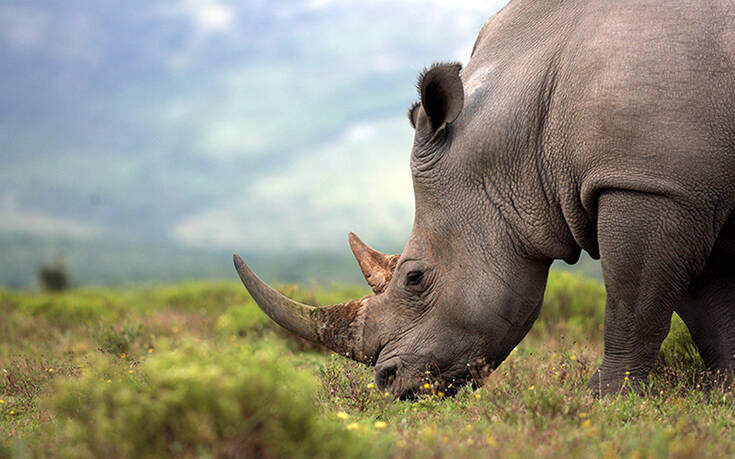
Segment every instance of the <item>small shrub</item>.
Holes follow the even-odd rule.
[[[660,353],[660,357],[668,366],[676,366],[693,370],[704,371],[705,367],[698,350],[685,324],[678,315],[674,314],[671,323],[670,331],[667,337],[663,342]]]
[[[366,436],[355,436],[336,420],[319,418],[314,401],[314,381],[311,374],[294,369],[293,362],[283,361],[287,350],[275,340],[270,340],[255,348],[250,346],[232,347],[216,351],[203,344],[187,344],[178,349],[158,352],[129,374],[116,371],[110,358],[100,360],[93,372],[75,379],[60,378],[47,402],[58,421],[58,427],[47,432],[58,456],[128,457],[197,456],[234,457],[372,457],[384,455]]]
[[[121,326],[107,325],[102,328],[100,332],[99,343],[99,347],[102,351],[116,355],[120,355],[125,353],[129,353],[133,345],[144,333],[143,327],[140,323],[126,322]]]
[[[670,332],[662,344],[656,365],[653,370],[653,376],[657,377],[668,385],[679,386],[683,385],[690,389],[702,385],[708,377],[704,363],[685,323],[680,319],[678,315],[674,314],[671,323]]]
[[[45,382],[53,376],[48,370],[50,364],[41,357],[25,357],[11,360],[7,362],[3,362],[3,367],[0,371],[0,399],[3,395],[11,397],[18,402],[32,400],[39,395]]]
[[[266,331],[271,331],[286,339],[290,348],[300,351],[312,350],[326,352],[326,349],[319,345],[305,340],[284,329],[268,317],[255,303],[251,298],[246,303],[233,306],[218,318],[215,325],[216,330],[222,334],[241,336],[263,336]],[[297,286],[287,286],[281,289],[285,295],[298,301],[314,304],[316,300],[312,295],[306,294]]]
[[[338,355],[332,354],[321,370],[322,396],[332,404],[346,410],[364,412],[371,408],[377,408],[387,403],[386,398],[375,386],[372,369]]]
[[[569,408],[568,402],[563,395],[566,395],[555,387],[539,387],[532,386],[522,392],[521,398],[523,406],[527,412],[526,415],[529,419],[540,427],[550,420],[561,415],[566,413]]]
[[[76,294],[75,292],[66,292],[60,294],[52,295],[46,294],[30,296],[23,301],[19,306],[20,309],[27,313],[57,321],[59,324],[70,325],[75,325],[82,321],[97,319],[108,314],[106,309],[107,304],[103,299],[96,297]]]
[[[269,318],[254,304],[249,304],[242,306],[235,306],[219,317],[216,323],[216,328],[218,332],[225,334],[241,336],[246,336],[251,334],[260,335],[266,329],[277,327],[273,321]]]
[[[67,290],[70,286],[70,277],[66,265],[60,261],[57,261],[40,266],[38,270],[38,279],[42,290],[49,292],[57,292]]]
[[[184,311],[199,311],[203,313],[219,312],[228,306],[240,303],[248,297],[246,290],[236,283],[189,282],[181,284],[160,288],[147,292],[151,302]]]

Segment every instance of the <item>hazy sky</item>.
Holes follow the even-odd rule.
[[[415,77],[423,67],[440,60],[467,60],[479,28],[505,3],[446,0],[357,2],[336,0],[227,2],[223,1],[120,2],[98,1],[41,2],[32,0],[0,6],[0,186],[0,233],[21,232],[79,237],[130,237],[168,240],[199,247],[254,250],[331,249],[343,247],[349,230],[380,246],[401,247],[411,229],[413,202],[408,160],[413,134],[404,113],[415,97]]]

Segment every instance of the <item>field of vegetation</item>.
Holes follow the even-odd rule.
[[[528,336],[478,390],[467,387],[451,398],[430,390],[415,401],[400,401],[376,390],[371,370],[287,335],[260,312],[241,285],[234,283],[193,283],[122,290],[87,288],[52,294],[0,290],[0,457],[371,457],[557,457],[561,455],[625,457],[721,457],[735,454],[735,405],[732,394],[710,384],[684,325],[676,318],[645,392],[594,399],[585,388],[586,379],[601,360],[604,290],[599,283],[566,273],[552,272],[541,316]],[[341,286],[326,290],[281,286],[285,294],[306,303],[333,303],[365,294],[367,290]]]

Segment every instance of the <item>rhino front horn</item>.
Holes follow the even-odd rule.
[[[366,308],[372,297],[367,297],[341,304],[321,307],[309,306],[290,299],[271,288],[253,273],[241,258],[235,254],[233,259],[236,270],[242,282],[252,297],[265,314],[285,329],[306,340],[323,345],[335,352],[362,363],[374,365],[375,354],[364,349],[363,334]]]
[[[354,255],[367,282],[376,294],[382,293],[387,287],[391,279],[400,255],[392,255],[379,252],[369,247],[358,237],[354,233],[350,232],[348,236],[350,246]]]

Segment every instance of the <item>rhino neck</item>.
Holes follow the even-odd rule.
[[[499,226],[504,227],[513,250],[535,260],[563,259],[573,263],[579,258],[580,249],[566,220],[564,205],[578,184],[573,169],[566,160],[562,142],[555,138],[553,124],[557,116],[554,105],[554,89],[557,76],[553,70],[548,68],[528,81],[516,82],[507,95],[500,95],[493,85],[481,82],[505,77],[502,66],[490,65],[477,72],[467,76],[466,89],[469,93],[467,107],[475,111],[464,130],[469,138],[462,140],[472,145],[481,145],[479,154],[468,157],[459,168],[467,174],[473,184],[482,183],[479,200],[484,201],[482,219],[488,223],[488,232]]]
[[[545,260],[562,259],[572,263],[576,262],[581,250],[573,227],[587,224],[573,198],[578,195],[579,179],[563,138],[559,137],[559,126],[565,112],[557,88],[565,86],[568,76],[563,66],[564,42],[557,43],[546,34],[545,46],[519,46],[527,37],[514,35],[509,38],[488,39],[492,32],[489,27],[478,39],[472,58],[461,74],[465,91],[466,131],[473,137],[468,143],[482,146],[480,154],[467,161],[467,171],[483,184],[483,198],[496,215],[485,218],[500,218],[514,239],[514,250],[519,250],[532,259]],[[545,20],[529,28],[529,34],[541,33],[554,21]],[[512,10],[513,3],[498,14],[500,20]]]
[[[465,103],[486,128],[482,140],[489,145],[484,149],[490,156],[482,165],[487,200],[497,207],[503,218],[519,237],[519,243],[530,257],[541,259],[562,259],[573,264],[577,261],[582,248],[596,256],[594,217],[587,215],[580,201],[582,175],[570,149],[570,142],[560,134],[567,131],[569,97],[583,97],[569,90],[575,76],[568,65],[574,50],[568,39],[570,32],[578,27],[585,8],[585,2],[579,0],[547,1],[511,1],[487,22],[478,36],[469,62],[461,74],[467,95]]]

